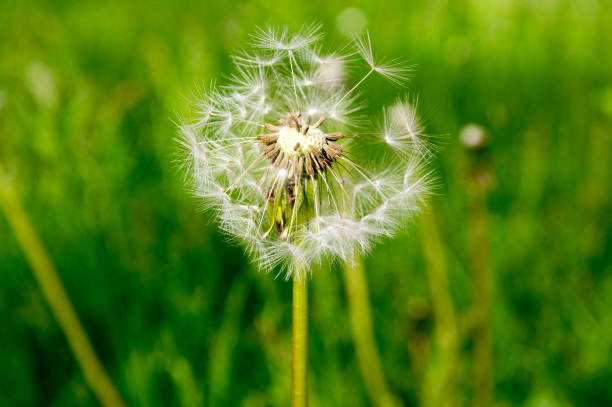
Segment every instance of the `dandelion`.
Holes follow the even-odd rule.
[[[292,35],[286,30],[271,28],[258,30],[252,37],[253,50],[234,57],[236,72],[224,86],[212,87],[198,98],[195,118],[180,123],[180,141],[186,151],[185,172],[196,196],[202,199],[204,208],[214,211],[222,230],[243,244],[261,270],[276,270],[297,282],[305,282],[305,277],[325,259],[349,263],[356,253],[366,254],[375,242],[396,232],[422,203],[429,190],[430,179],[423,169],[431,154],[414,106],[407,99],[383,110],[382,126],[364,114],[357,90],[367,78],[376,73],[399,85],[405,83],[409,69],[395,61],[383,64],[374,56],[369,35],[356,39],[352,45],[340,51],[325,52],[319,43],[322,37],[320,26],[311,25]],[[370,68],[365,75],[352,86],[346,85],[356,54]]]
[[[317,27],[310,26],[291,37],[286,30],[271,29],[258,31],[253,37],[257,54],[235,57],[238,68],[227,85],[208,91],[198,101],[196,118],[180,124],[180,140],[187,152],[186,171],[196,196],[202,198],[205,208],[214,208],[222,229],[246,245],[261,269],[272,270],[279,265],[286,277],[311,271],[313,267],[295,267],[299,265],[315,265],[325,258],[349,261],[355,249],[366,253],[380,237],[392,235],[417,207],[429,190],[429,180],[422,170],[430,155],[415,108],[407,101],[401,101],[383,111],[383,126],[372,129],[372,121],[359,114],[362,108],[356,97],[357,84],[348,90],[344,85],[350,56],[335,53],[325,54],[313,45],[321,36]],[[357,50],[371,69],[364,77],[376,72],[394,81],[405,80],[406,69],[397,64],[378,64],[373,55],[368,34],[357,41]]]

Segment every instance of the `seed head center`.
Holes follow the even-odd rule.
[[[302,156],[310,152],[312,146],[318,150],[322,150],[326,138],[325,134],[319,128],[310,128],[306,134],[303,134],[293,127],[284,126],[280,128],[277,143],[283,153],[290,158],[297,156]]]

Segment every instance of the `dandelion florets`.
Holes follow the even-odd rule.
[[[374,72],[398,83],[405,82],[407,69],[395,62],[380,65],[373,56],[369,34],[355,41],[355,53],[324,52],[317,43],[322,37],[318,26],[309,26],[291,36],[286,29],[261,29],[253,35],[254,52],[246,52],[233,58],[238,68],[227,85],[211,89],[198,97],[196,118],[180,123],[180,140],[186,151],[185,171],[196,196],[201,198],[206,209],[214,209],[222,229],[243,243],[261,268],[287,270],[287,278],[308,270],[325,258],[350,261],[356,253],[368,251],[379,238],[392,235],[421,204],[429,191],[430,181],[423,169],[431,153],[414,105],[405,100],[383,110],[382,127],[376,127],[373,120],[360,113],[362,109],[356,94],[358,87]],[[351,56],[359,53],[370,70],[352,85],[347,87]]]

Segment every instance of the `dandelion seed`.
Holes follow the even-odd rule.
[[[195,118],[179,125],[180,142],[186,153],[184,167],[195,195],[202,199],[204,208],[214,210],[222,230],[242,243],[262,269],[281,268],[287,278],[298,277],[325,258],[349,262],[356,251],[365,253],[382,237],[391,236],[422,203],[429,190],[430,182],[422,170],[430,154],[415,107],[406,99],[383,111],[383,132],[372,132],[370,119],[359,115],[362,105],[354,91],[375,71],[393,82],[404,83],[408,70],[397,63],[382,63],[374,59],[369,33],[354,43],[370,70],[352,86],[347,86],[349,55],[338,51],[325,53],[317,43],[321,37],[319,26],[309,25],[296,34],[277,28],[260,29],[252,37],[255,51],[234,57],[237,69],[227,85],[212,88],[198,100]]]
[[[355,39],[358,53],[366,62],[370,66],[371,70],[376,72],[393,82],[399,85],[404,85],[409,78],[410,68],[396,60],[386,62],[377,60],[372,49],[371,39],[368,30],[364,35]]]
[[[320,25],[316,24],[312,24],[303,28],[297,33],[290,36],[287,28],[280,29],[273,27],[269,27],[265,29],[259,29],[252,35],[254,47],[271,50],[280,50],[291,51],[303,49],[315,42],[321,37],[320,29]]]

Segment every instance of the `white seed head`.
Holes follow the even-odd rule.
[[[291,158],[298,156],[303,156],[309,153],[313,148],[320,151],[325,143],[326,137],[324,133],[320,129],[316,128],[311,129],[306,135],[292,127],[283,126],[279,129],[277,143],[280,148],[280,151]]]
[[[430,178],[422,173],[431,153],[414,105],[405,100],[383,110],[383,131],[373,128],[371,118],[358,115],[362,105],[356,94],[357,88],[373,73],[378,73],[394,82],[403,83],[407,70],[396,63],[382,64],[375,60],[369,35],[356,41],[355,46],[371,69],[365,76],[347,85],[350,49],[346,56],[339,52],[323,52],[317,42],[321,37],[319,26],[310,25],[294,35],[283,29],[260,29],[253,36],[254,52],[245,52],[233,58],[238,67],[227,85],[204,92],[197,102],[195,118],[179,124],[180,142],[187,156],[183,166],[195,195],[202,200],[203,208],[215,211],[221,230],[243,243],[260,268],[287,270],[286,277],[300,277],[323,259],[350,261],[356,252],[366,253],[378,239],[393,235],[421,205],[430,188]]]

